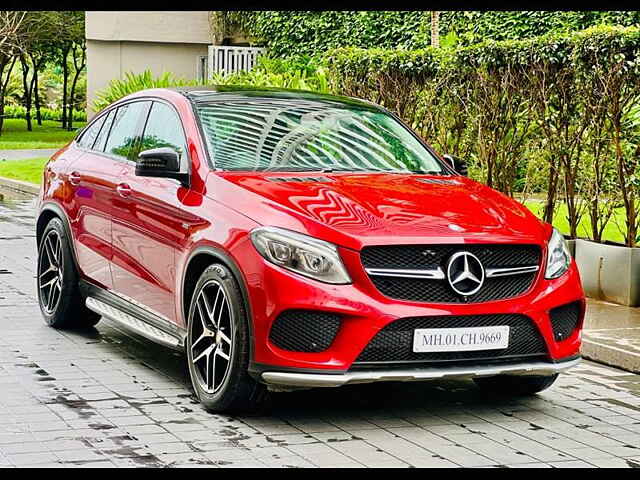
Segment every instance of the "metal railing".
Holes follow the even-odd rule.
[[[264,48],[252,47],[222,46],[209,46],[208,51],[208,74],[210,77],[214,73],[219,73],[226,75],[243,71],[249,71],[254,67],[260,54],[264,51]]]

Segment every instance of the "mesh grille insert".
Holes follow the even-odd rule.
[[[355,363],[370,362],[442,362],[496,359],[512,359],[520,357],[541,356],[546,356],[548,352],[545,342],[535,324],[527,316],[514,314],[495,314],[491,315],[413,317],[396,320],[378,332],[357,359]],[[420,328],[449,328],[494,326],[507,325],[511,328],[508,348],[497,350],[486,350],[459,352],[413,352],[413,342],[414,330]]]
[[[364,268],[409,269],[433,269],[440,268],[445,272],[449,258],[454,254],[461,251],[467,251],[478,257],[485,269],[540,265],[540,248],[535,245],[405,245],[397,246],[387,246],[365,247],[360,254]],[[536,277],[537,272],[506,276],[487,278],[482,287],[476,294],[464,297],[453,291],[446,280],[442,280],[373,276],[369,276],[378,290],[385,296],[396,299],[420,302],[449,303],[480,302],[512,298],[526,292],[531,286]]]
[[[581,309],[578,301],[552,309],[550,312],[550,319],[552,324],[555,341],[561,341],[567,339],[577,327],[579,322]]]
[[[274,345],[285,350],[303,352],[314,353],[326,350],[332,343],[340,327],[340,316],[331,313],[305,310],[287,310],[279,315],[272,325],[269,338]]]

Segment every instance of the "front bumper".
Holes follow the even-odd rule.
[[[501,375],[512,375],[521,376],[526,375],[549,376],[576,366],[582,358],[578,357],[569,360],[555,363],[547,362],[537,362],[499,365],[460,366],[434,368],[424,368],[393,370],[354,371],[337,374],[303,373],[266,371],[261,374],[262,381],[270,387],[281,388],[298,388],[335,387],[352,384],[380,382],[419,381],[456,378],[460,379]]]
[[[324,284],[298,275],[266,262],[257,252],[250,241],[238,242],[234,254],[246,282],[250,308],[253,348],[249,371],[254,378],[275,385],[282,372],[292,372],[291,377],[295,382],[296,375],[319,374],[330,376],[330,382],[349,383],[362,378],[365,365],[357,365],[359,356],[379,332],[392,323],[410,317],[452,316],[451,327],[457,326],[455,317],[482,315],[525,315],[535,327],[546,345],[546,358],[512,359],[519,362],[548,362],[555,368],[556,363],[578,356],[581,342],[580,330],[584,313],[584,297],[576,265],[573,261],[569,272],[554,280],[545,280],[541,269],[532,288],[522,295],[509,299],[466,304],[426,303],[395,300],[384,296],[377,290],[363,269],[359,253],[341,247],[340,254],[353,280],[353,284],[343,285]],[[331,313],[341,317],[341,325],[333,341],[326,350],[311,352],[281,348],[269,339],[272,326],[279,315],[288,310],[300,310]],[[579,328],[560,341],[555,339],[549,313],[552,309],[572,302],[580,302],[582,309]],[[385,365],[376,365],[376,372],[369,374],[375,377],[383,376]],[[422,374],[420,378],[441,378],[439,374],[427,373],[427,377]],[[396,364],[392,376],[398,378],[401,365]],[[270,380],[262,375],[267,372],[278,373]],[[476,365],[483,365],[491,369],[499,367],[478,361]],[[349,371],[344,382],[336,379]],[[469,372],[461,365],[460,371]],[[434,371],[429,364],[429,373]]]

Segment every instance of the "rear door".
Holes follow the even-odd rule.
[[[151,312],[172,322],[176,323],[176,280],[175,257],[177,244],[185,237],[187,230],[180,200],[189,191],[174,179],[140,177],[135,175],[135,161],[124,162],[123,173],[118,186],[120,190],[117,207],[113,214],[112,232],[113,256],[112,270],[115,291],[144,306]],[[190,163],[186,146],[186,139],[181,121],[173,106],[160,100],[153,101],[141,140],[131,158],[135,159],[140,151],[160,147],[170,147],[181,154],[183,162]]]
[[[64,206],[68,214],[73,236],[76,240],[75,244],[80,273],[94,283],[105,288],[110,288],[112,284],[110,267],[111,249],[111,221],[110,216],[113,205],[115,184],[120,170],[120,165],[104,155],[101,149],[108,135],[115,113],[115,108],[102,114],[85,129],[76,144],[79,154],[70,163],[67,169],[71,193],[68,197],[68,205]]]

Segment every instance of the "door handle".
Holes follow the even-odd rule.
[[[122,198],[127,197],[131,195],[132,191],[131,187],[128,184],[122,183],[116,187],[116,189],[118,193]]]
[[[69,174],[68,178],[70,183],[75,186],[79,185],[79,184],[81,180],[81,175],[76,171],[74,171]]]

